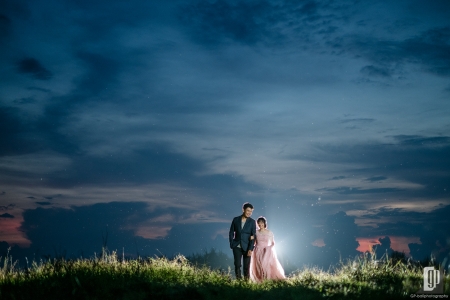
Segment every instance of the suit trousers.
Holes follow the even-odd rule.
[[[249,278],[250,265],[251,257],[246,255],[248,252],[239,247],[235,247],[231,250],[233,250],[234,262],[236,278],[241,279],[242,278],[241,273],[241,263],[243,257],[243,270],[244,276],[246,279],[250,279]]]

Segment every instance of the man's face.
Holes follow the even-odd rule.
[[[244,210],[243,211],[243,212],[246,218],[248,218],[252,215],[253,209],[252,209],[248,207]]]

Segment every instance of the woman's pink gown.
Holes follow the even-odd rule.
[[[276,252],[274,246],[274,237],[272,231],[267,231],[261,234],[260,230],[256,230],[256,245],[252,254],[250,265],[250,276],[251,280],[256,282],[260,282],[266,279],[285,279],[284,270],[277,258]]]

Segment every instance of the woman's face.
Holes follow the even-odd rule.
[[[258,221],[258,226],[261,228],[265,228],[264,222],[262,221]]]

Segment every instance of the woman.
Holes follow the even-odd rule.
[[[252,281],[259,282],[268,279],[285,279],[284,270],[278,260],[274,246],[274,236],[272,232],[267,229],[267,220],[263,217],[258,217],[257,222],[259,228],[256,232],[256,245],[252,254],[250,265],[250,277]]]

